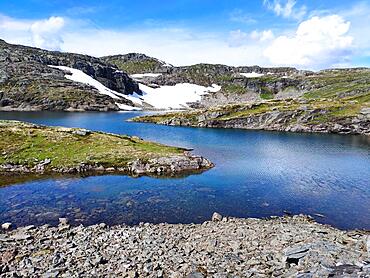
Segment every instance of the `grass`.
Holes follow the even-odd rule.
[[[85,135],[78,135],[73,133],[78,129],[60,128],[54,128],[41,126],[37,126],[25,123],[12,121],[0,121],[0,164],[10,164],[23,165],[31,167],[46,159],[51,159],[51,163],[47,167],[66,168],[74,167],[83,163],[91,165],[101,165],[107,167],[123,167],[127,166],[129,162],[139,159],[144,161],[153,158],[182,154],[184,150],[180,148],[166,146],[156,143],[145,141],[139,138],[120,135],[109,134],[98,132],[92,132]]]
[[[129,74],[141,74],[150,72],[154,72],[158,65],[158,61],[153,60],[133,61],[127,61],[125,62],[119,59],[111,59],[113,60],[109,60],[109,62],[115,65],[121,70]]]
[[[162,123],[172,119],[190,122],[193,126],[197,126],[200,121],[199,119],[201,116],[215,114],[216,111],[216,117],[208,116],[207,121],[226,121],[251,117],[261,115],[275,111],[280,112],[293,112],[298,115],[304,115],[311,116],[312,119],[302,124],[317,124],[340,121],[344,119],[349,119],[358,116],[362,108],[366,107],[370,107],[370,91],[361,95],[351,96],[340,98],[330,99],[324,98],[310,99],[303,102],[297,99],[281,100],[270,100],[252,104],[243,104],[220,106],[207,109],[195,110],[188,112],[180,112],[164,114],[152,116],[140,117],[133,120],[138,121],[142,121],[156,123]],[[294,123],[298,120],[295,118],[291,118],[288,123]]]

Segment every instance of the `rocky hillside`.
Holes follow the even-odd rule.
[[[186,112],[179,112],[135,118],[133,121],[157,123],[157,124],[202,127],[254,129],[300,132],[318,132],[325,133],[330,132],[344,134],[359,134],[370,135],[370,93],[357,96],[348,96],[338,99],[332,98],[310,99],[305,99],[273,100],[255,103],[245,104],[235,104],[204,109],[199,109]]]
[[[119,69],[128,73],[129,74],[157,73],[170,73],[173,68],[173,66],[162,61],[158,59],[150,57],[144,54],[132,53],[122,55],[117,55],[101,57],[101,60],[116,65]]]
[[[117,103],[132,105],[130,101],[123,98],[119,99],[113,99],[108,96],[100,94],[98,90],[82,83],[72,81],[65,78],[65,72],[59,69],[49,67],[50,65],[55,66],[64,66],[80,70],[84,73],[92,77],[110,89],[126,95],[135,92],[139,92],[137,83],[131,79],[128,75],[123,72],[119,71],[117,67],[106,63],[98,58],[82,55],[69,53],[53,52],[40,49],[17,45],[9,44],[0,39],[0,110],[95,110],[100,111],[115,110],[119,110]]]
[[[209,86],[216,84],[221,86],[221,90],[205,95],[200,103],[193,104],[193,107],[200,108],[204,108],[228,104],[237,104],[247,102],[256,102],[273,99],[306,98],[339,98],[356,95],[359,96],[369,93],[370,89],[370,69],[365,68],[324,70],[319,72],[301,71],[294,68],[281,67],[273,68],[265,68],[257,66],[245,67],[234,67],[223,65],[199,64],[191,66],[177,67],[167,67],[165,72],[140,66],[140,54],[135,54],[131,60],[129,55],[118,63],[111,58],[110,62],[115,63],[119,68],[123,69],[131,63],[135,63],[136,69],[132,69],[129,73],[161,73],[161,75],[155,76],[148,76],[139,80],[142,83],[153,86],[160,85],[174,85],[180,83],[191,83],[204,86]],[[145,56],[145,62],[149,59],[155,59]]]

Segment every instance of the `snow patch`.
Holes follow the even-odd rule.
[[[240,73],[240,75],[241,75],[248,78],[254,78],[263,76],[265,74],[255,73],[257,72],[253,72],[249,73]]]
[[[118,100],[123,99],[129,99],[126,95],[117,92],[108,88],[101,83],[90,76],[86,74],[80,70],[64,66],[55,66],[49,65],[49,67],[55,68],[71,73],[65,75],[65,78],[77,82],[89,85],[97,89],[99,92],[101,94],[109,96],[114,99]],[[122,104],[116,103],[119,108],[125,110],[135,110],[138,108],[130,106]]]
[[[142,110],[141,108],[130,106],[125,104],[117,103],[118,102],[114,103],[119,107],[119,109],[127,111],[138,111]]]
[[[147,103],[151,105],[157,109],[181,109],[188,108],[187,103],[200,101],[202,96],[210,92],[218,92],[222,87],[214,84],[212,87],[206,87],[194,84],[185,83],[181,83],[173,86],[164,86],[157,88],[152,88],[147,86],[143,84],[139,84],[139,87],[143,94],[142,96],[137,95],[137,99],[139,99],[143,102]]]
[[[135,78],[137,79],[141,79],[145,77],[154,77],[152,78],[158,77],[162,75],[161,73],[157,74],[159,73],[145,73],[143,74],[132,74],[131,77],[135,79]]]

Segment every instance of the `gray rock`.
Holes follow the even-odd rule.
[[[1,225],[1,228],[5,230],[9,230],[12,226],[12,223],[8,222],[4,223]]]
[[[222,215],[216,212],[214,212],[212,216],[212,221],[216,222],[221,221],[222,221],[222,217],[223,219]]]

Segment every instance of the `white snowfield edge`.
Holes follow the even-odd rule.
[[[131,77],[135,79],[141,79],[145,77],[154,77],[152,78],[158,77],[162,75],[161,73],[145,73],[143,74],[132,74]]]
[[[250,73],[238,73],[241,75],[248,78],[254,78],[264,76],[264,74],[256,73],[257,72],[252,72]]]
[[[162,86],[158,88],[152,88],[143,84],[139,83],[139,87],[143,94],[142,96],[136,96],[144,102],[149,104],[157,109],[182,109],[190,107],[186,104],[189,103],[200,101],[202,96],[211,92],[218,92],[222,87],[215,84],[211,87],[206,87],[194,84],[186,83],[180,83],[173,86]]]
[[[139,87],[143,94],[143,95],[136,93],[129,95],[122,94],[108,88],[98,81],[80,70],[64,66],[50,66],[50,67],[59,69],[66,72],[65,77],[67,79],[89,85],[97,89],[100,94],[107,95],[114,99],[119,100],[126,99],[131,101],[136,105],[141,107],[136,107],[118,103],[115,104],[122,110],[130,111],[137,110],[141,110],[143,105],[147,104],[157,109],[161,109],[165,110],[170,109],[181,109],[188,108],[187,103],[200,101],[202,96],[208,93],[220,91],[221,87],[215,84],[211,87],[200,86],[195,84],[183,83],[177,84],[173,86],[164,86],[157,88],[152,88],[143,84],[139,83]],[[147,73],[139,76],[149,76],[156,77],[157,74]]]

